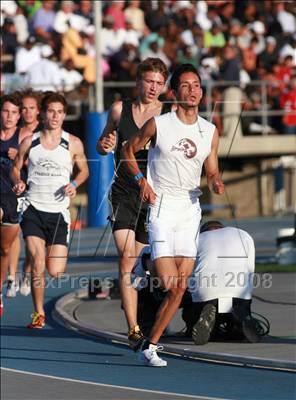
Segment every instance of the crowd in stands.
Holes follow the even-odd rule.
[[[204,96],[203,106],[205,111],[217,99],[215,111],[222,111],[226,88],[236,88],[240,90],[228,92],[228,99],[244,102],[244,111],[262,111],[262,104],[269,110],[285,110],[285,115],[274,113],[268,116],[267,122],[270,132],[296,133],[296,33],[295,2],[266,0],[259,1],[193,0],[111,1],[102,1],[103,23],[100,35],[103,58],[101,67],[106,81],[135,81],[136,65],[146,57],[160,57],[172,71],[179,64],[189,62],[198,67],[204,84],[221,85],[212,90],[210,96]],[[93,3],[89,0],[73,1],[33,0],[1,1],[1,20],[2,30],[1,51],[3,55],[1,69],[4,85],[6,73],[17,73],[27,85],[40,90],[40,84],[46,85],[45,91],[53,87],[60,90],[71,91],[81,82],[91,86],[95,81],[95,33]],[[246,119],[245,124],[254,134],[262,130],[262,122],[259,116],[252,119],[252,124]],[[131,92],[129,88],[119,92],[123,97]],[[222,124],[218,113],[215,121],[218,127]],[[259,84],[263,81],[267,82],[266,88]]]

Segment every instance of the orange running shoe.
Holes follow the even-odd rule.
[[[34,312],[31,316],[32,318],[32,322],[29,324],[27,326],[28,329],[42,329],[45,325],[45,317],[44,315],[40,315],[38,312]]]

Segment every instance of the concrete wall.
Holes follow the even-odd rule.
[[[284,190],[282,194],[281,204],[277,204],[277,198],[275,193],[274,176],[273,169],[276,159],[270,159],[256,162],[246,162],[241,171],[229,171],[225,170],[223,173],[223,180],[226,186],[226,193],[222,196],[218,196],[209,192],[206,186],[205,178],[202,181],[202,189],[204,194],[201,198],[201,204],[211,204],[214,206],[229,205],[233,205],[235,209],[236,218],[244,218],[260,216],[268,216],[289,210],[295,209],[296,189],[295,175],[295,169],[287,168],[284,173]],[[223,209],[215,209],[210,213],[211,217],[232,218],[231,207]]]

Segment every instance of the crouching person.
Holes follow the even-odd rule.
[[[199,345],[206,344],[210,338],[228,339],[245,339],[250,342],[254,343],[259,341],[258,324],[251,316],[251,309],[254,269],[255,269],[255,252],[254,241],[248,233],[235,227],[226,227],[218,221],[211,221],[201,225],[196,264],[188,288],[192,297],[192,304],[188,303],[183,309],[182,317],[187,326],[187,333],[192,336],[195,343]]]

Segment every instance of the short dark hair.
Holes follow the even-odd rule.
[[[211,230],[218,229],[225,227],[221,222],[216,220],[211,220],[213,221],[209,221],[203,224],[200,229],[200,233]]]
[[[19,108],[19,112],[21,112],[22,106],[21,99],[18,93],[17,92],[15,93],[4,95],[1,98],[1,110],[3,109],[4,103],[9,102],[13,104]]]
[[[20,91],[21,98],[22,100],[26,98],[31,98],[36,100],[37,106],[40,111],[41,106],[42,96],[42,92],[35,91],[31,88],[28,88],[21,92]]]
[[[198,71],[193,65],[189,63],[184,63],[186,64],[182,64],[176,68],[176,69],[173,73],[170,79],[170,88],[177,92],[180,81],[180,79],[181,75],[185,73],[190,72],[194,73],[198,77],[200,84],[201,82],[201,78]]]
[[[158,72],[162,74],[166,81],[168,77],[168,71],[167,67],[163,61],[159,58],[148,57],[142,62],[138,65],[137,70],[136,78],[137,80],[141,80],[143,78],[143,74],[146,72]]]
[[[41,110],[42,112],[46,112],[50,103],[58,102],[62,104],[64,109],[65,114],[67,111],[67,103],[65,98],[62,94],[54,92],[47,92],[43,98],[41,104]]]

